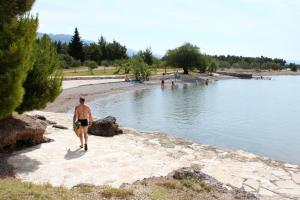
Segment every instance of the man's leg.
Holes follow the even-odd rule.
[[[81,147],[83,147],[83,138],[84,132],[83,127],[79,127],[78,132],[79,132],[79,136],[78,136],[80,139]]]
[[[87,150],[87,146],[88,136],[88,127],[83,127],[83,129],[84,133],[83,131],[85,142],[85,150]]]

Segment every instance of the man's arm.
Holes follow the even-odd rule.
[[[88,109],[89,119],[89,125],[91,125],[93,121],[93,120],[90,108]]]
[[[73,119],[73,123],[75,123],[75,121],[76,121],[78,116],[77,113],[77,107],[75,107],[75,109]]]

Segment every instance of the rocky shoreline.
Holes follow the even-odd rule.
[[[72,130],[72,116],[68,114],[41,112],[33,112],[32,115],[42,115],[50,120],[69,129],[58,129],[48,125],[46,136],[54,141],[42,144],[22,151],[16,152],[7,159],[7,164],[12,167],[15,177],[24,181],[29,181],[38,184],[49,183],[55,186],[64,186],[69,188],[80,184],[121,186],[125,183],[133,184],[137,181],[153,177],[166,177],[172,172],[185,167],[192,168],[198,170],[196,174],[200,172],[214,178],[226,188],[232,191],[236,188],[250,193],[261,199],[300,199],[300,166],[292,165],[242,151],[234,151],[195,143],[191,141],[156,132],[141,133],[130,128],[122,127],[124,134],[109,138],[90,136],[89,141],[89,152],[78,150],[78,140]]]

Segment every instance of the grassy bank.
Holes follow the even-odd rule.
[[[28,200],[47,199],[52,200],[85,199],[138,199],[165,200],[172,199],[176,200],[183,199],[187,200],[194,199],[236,199],[230,194],[217,192],[211,187],[206,185],[197,179],[188,176],[180,180],[176,180],[172,178],[156,178],[144,179],[143,181],[139,181],[131,185],[127,185],[122,188],[114,188],[107,186],[97,187],[84,185],[68,189],[61,187],[53,187],[50,185],[37,185],[10,178],[6,179],[0,179],[0,200],[19,200],[17,199]]]
[[[93,70],[93,73],[91,73],[87,67],[82,66],[82,67],[66,69],[63,70],[63,75],[66,76],[96,76],[115,75],[123,75],[125,74],[121,71],[120,73],[116,74],[117,68],[115,67],[105,67],[107,68],[101,67],[96,68],[98,69]],[[152,68],[151,70],[151,74],[154,75],[160,75],[165,72],[165,69],[163,68]],[[174,68],[167,68],[166,71],[168,73],[173,73],[177,70]]]

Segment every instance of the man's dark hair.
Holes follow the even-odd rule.
[[[85,98],[84,97],[80,97],[80,99],[79,99],[81,103],[84,103],[85,102]]]

